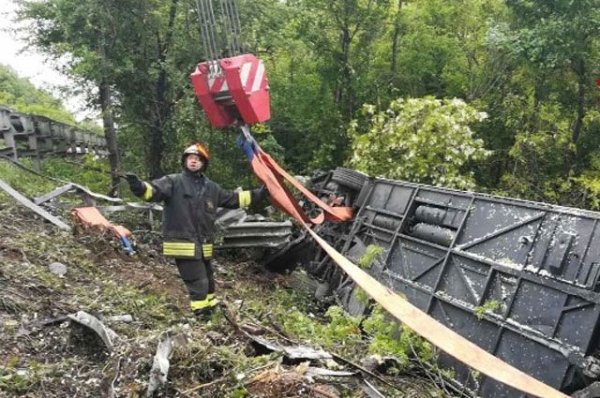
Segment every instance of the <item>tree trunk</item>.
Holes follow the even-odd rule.
[[[158,59],[159,71],[157,79],[154,85],[154,106],[151,112],[152,118],[152,130],[150,133],[150,146],[148,160],[148,167],[150,178],[157,178],[163,176],[164,172],[161,165],[165,147],[165,134],[164,127],[171,113],[173,105],[172,101],[168,100],[169,81],[165,65],[168,52],[172,44],[173,32],[178,0],[172,0],[169,11],[169,18],[166,35],[163,42],[157,34],[158,48]]]
[[[395,17],[393,34],[392,35],[392,42],[391,65],[391,81],[394,81],[397,73],[397,67],[398,48],[401,30],[400,19],[400,13],[402,6],[402,0],[398,0],[398,6],[397,13]]]
[[[569,175],[573,166],[576,162],[577,152],[577,147],[583,126],[583,122],[586,115],[585,105],[586,93],[586,74],[585,61],[579,57],[578,59],[573,61],[572,66],[577,76],[578,84],[577,103],[576,101],[577,113],[571,136],[572,147],[567,152],[565,167],[565,175]]]
[[[342,109],[345,109],[346,113],[346,119],[348,120],[352,117],[353,111],[352,75],[350,65],[350,46],[352,40],[348,26],[344,26],[341,30],[340,37],[340,58],[341,78],[338,83],[338,87],[336,91],[336,103],[342,106]]]
[[[577,108],[577,116],[575,124],[573,129],[572,136],[572,142],[576,148],[583,126],[583,121],[585,117],[586,113],[585,107],[586,87],[586,83],[585,62],[582,58],[576,61],[576,65],[575,69],[578,77],[578,85]]]
[[[121,164],[114,122],[112,103],[111,92],[110,86],[104,81],[100,83],[99,92],[99,96],[102,114],[103,126],[105,137],[106,138],[109,155],[108,155],[111,172],[111,184],[112,184],[109,195],[114,196],[119,196],[120,192],[120,181],[119,176],[121,173]]]

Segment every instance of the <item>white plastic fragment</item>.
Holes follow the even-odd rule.
[[[50,264],[49,264],[48,268],[50,272],[56,275],[61,278],[67,273],[67,266],[59,262],[54,262]]]

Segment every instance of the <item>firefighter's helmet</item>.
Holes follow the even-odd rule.
[[[204,164],[201,171],[207,170],[206,169],[210,160],[210,154],[207,147],[203,143],[197,142],[187,147],[184,151],[182,155],[181,162],[185,168],[185,160],[188,155],[193,154],[200,156],[203,160]]]

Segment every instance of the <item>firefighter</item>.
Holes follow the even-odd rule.
[[[210,260],[213,253],[213,240],[217,207],[234,208],[245,207],[265,199],[268,193],[264,186],[255,190],[236,192],[223,189],[216,183],[208,179],[204,174],[210,162],[210,153],[203,143],[194,143],[185,149],[181,158],[182,172],[165,176],[149,182],[140,180],[135,174],[127,173],[126,177],[132,192],[145,201],[164,202],[163,221],[163,255],[174,258],[180,275],[189,291],[191,310],[198,316],[205,319],[209,318],[219,301],[215,295],[215,285],[212,266]]]

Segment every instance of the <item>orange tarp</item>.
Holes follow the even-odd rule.
[[[131,232],[123,226],[111,224],[99,211],[96,207],[82,207],[80,208],[74,208],[71,213],[75,222],[82,225],[87,228],[96,228],[103,232],[109,231],[119,238],[127,237],[131,236]]]

